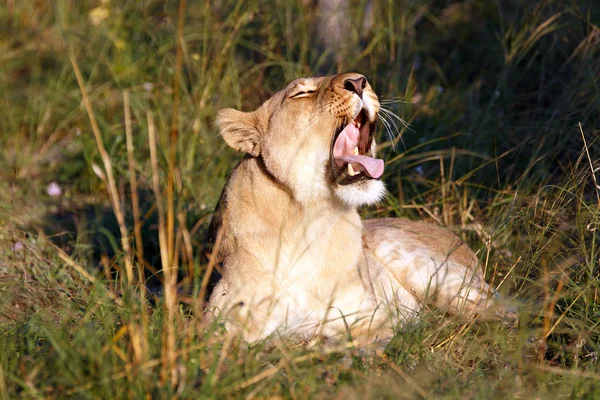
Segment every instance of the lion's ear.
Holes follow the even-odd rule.
[[[218,112],[216,122],[220,130],[221,135],[229,146],[238,151],[244,152],[256,157],[260,154],[261,133],[256,112],[243,112],[232,109],[225,109]]]

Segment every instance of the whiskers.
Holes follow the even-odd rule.
[[[380,99],[380,104],[386,104],[384,105],[392,104],[396,104],[400,103],[405,104],[411,104],[414,102],[410,101],[404,100],[404,98],[398,97],[391,97],[393,98],[385,99]]]
[[[383,126],[393,150],[395,151],[395,146],[397,142],[401,141],[404,148],[406,151],[406,146],[402,138],[402,133],[407,129],[412,131],[410,124],[399,116],[392,108],[394,104],[401,103],[409,103],[396,98],[380,100],[380,109],[377,118]],[[332,102],[326,102],[315,107],[311,117],[306,126],[306,129],[311,129],[319,124],[325,116],[331,116]],[[339,130],[343,124],[348,123],[342,118],[336,118],[335,131]]]
[[[378,119],[383,124],[393,149],[395,152],[395,145],[397,141],[401,141],[406,151],[406,147],[402,139],[402,132],[406,129],[412,130],[409,123],[397,115],[390,107],[391,105],[399,103],[410,103],[394,98],[392,99],[380,100],[380,111],[378,114]],[[400,129],[400,125],[402,126],[402,130]],[[398,132],[399,136],[395,136]]]

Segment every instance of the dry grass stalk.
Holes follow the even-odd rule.
[[[591,173],[597,199],[598,206],[600,209],[600,187],[596,179],[596,174],[600,169],[600,168],[594,168],[594,167],[589,151],[587,143],[582,127],[581,123],[579,123],[579,127],[581,135],[583,140],[585,151],[587,156],[591,171]]]
[[[424,399],[430,398],[428,394],[421,386],[397,365],[393,362],[381,351],[377,351],[377,355],[391,368],[406,381],[409,385],[413,387],[416,392]]]
[[[124,91],[123,93],[126,139],[128,164],[134,223],[135,247],[138,260],[143,260],[143,246],[141,229],[142,225],[141,221],[138,194],[137,181],[135,167],[134,148],[132,136],[130,101],[129,91]],[[141,320],[135,324],[131,330],[130,334],[134,353],[134,361],[139,364],[146,361],[148,350],[147,321],[146,308],[145,304],[146,292],[144,270],[142,261],[137,263],[137,278],[140,298],[139,305],[140,309],[136,316]]]
[[[156,136],[156,131],[152,113],[148,110],[147,115],[150,154],[151,158],[152,179],[153,189],[155,195],[158,217],[158,230],[160,254],[163,271],[168,268],[168,256],[167,241],[165,225],[165,211],[160,188],[159,171],[157,155]],[[162,370],[161,371],[161,379],[164,384],[168,375],[167,371],[169,366],[170,354],[167,348],[168,344],[167,337],[170,333],[172,335],[173,326],[167,322],[164,326],[163,339],[164,346],[161,355]],[[171,301],[172,292],[165,290],[165,302]],[[163,282],[165,289],[169,286],[165,275]]]
[[[73,68],[91,126],[105,169],[108,182],[108,191],[113,209],[118,223],[121,237],[121,241],[125,255],[125,260],[127,283],[132,285],[133,279],[133,272],[130,247],[128,234],[125,222],[125,215],[122,207],[113,172],[110,157],[104,145],[91,103],[87,91],[86,87],[73,50],[69,48],[69,58]]]
[[[251,13],[250,11],[246,11],[243,16],[239,17],[236,22],[234,27],[231,30],[220,51],[217,56],[213,57],[214,62],[211,66],[211,69],[209,79],[206,80],[206,84],[200,97],[199,106],[200,109],[204,108],[214,90],[214,84],[222,79],[222,74],[225,70],[225,66],[228,59],[227,55],[231,48],[234,44],[239,32],[245,24],[249,22]]]
[[[3,369],[1,363],[0,365],[0,398],[4,399],[8,399],[9,398],[7,392],[6,383],[5,381]]]
[[[185,214],[181,211],[177,216],[180,229],[182,233],[184,245],[185,255],[186,260],[188,269],[186,278],[190,284],[193,282],[194,272],[194,257],[190,231],[188,229],[186,225]]]
[[[76,262],[59,247],[57,246],[53,246],[58,255],[65,263],[71,267],[81,275],[92,284],[96,284],[97,282],[96,278],[89,273],[86,269],[81,266]],[[123,304],[122,300],[106,287],[103,285],[97,285],[100,287],[106,289],[106,293],[117,305],[122,306]]]
[[[571,308],[585,292],[589,289],[590,285],[589,285],[583,290],[581,290],[571,303],[557,319],[550,328],[550,323],[554,318],[554,313],[556,308],[556,304],[560,297],[566,284],[568,283],[571,277],[572,266],[577,262],[577,258],[572,256],[561,262],[558,268],[562,275],[561,279],[558,282],[553,296],[550,300],[546,310],[547,311],[544,322],[544,339],[546,339],[552,334]]]
[[[165,305],[163,340],[163,368],[161,372],[161,380],[164,385],[169,378],[171,386],[177,386],[177,376],[175,346],[174,317],[177,300],[177,268],[175,242],[175,215],[174,190],[179,122],[179,91],[182,59],[183,28],[185,17],[185,0],[180,0],[179,5],[175,72],[173,86],[174,90],[173,111],[173,119],[170,133],[166,196],[167,197],[166,224],[164,236],[165,246],[161,246],[161,252],[166,251],[166,263],[163,262],[163,269],[164,281],[163,281]],[[161,260],[165,258],[161,255]]]
[[[216,264],[220,246],[224,235],[222,227],[218,232],[215,241],[210,257],[206,272],[205,272],[201,286],[200,292],[198,298],[202,306],[203,304],[211,274]]]
[[[104,255],[103,254],[100,258],[100,262],[103,268],[104,275],[109,289],[110,290],[114,292],[115,290],[114,286],[112,283],[112,278],[110,262],[108,256]]]
[[[134,223],[135,249],[138,259],[143,259],[143,246],[141,228],[141,215],[139,205],[138,191],[135,166],[134,149],[132,134],[130,102],[129,92],[124,90],[123,94],[124,104],[125,126],[128,163],[128,167],[130,178],[130,186],[132,202],[132,207]]]

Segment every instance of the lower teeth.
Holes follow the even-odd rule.
[[[350,176],[354,176],[358,174],[359,172],[360,171],[355,171],[353,167],[352,168],[352,164],[348,164],[348,173]]]

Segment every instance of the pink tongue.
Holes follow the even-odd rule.
[[[384,161],[380,159],[376,159],[371,157],[359,155],[352,155],[350,156],[343,156],[335,159],[338,160],[342,160],[346,163],[352,163],[356,162],[362,165],[369,176],[376,179],[380,177],[383,173],[384,167]]]
[[[360,137],[360,133],[358,127],[351,123],[342,130],[335,141],[333,149],[333,154],[334,158],[338,164],[349,163],[359,163],[364,169],[370,177],[377,179],[382,175],[384,168],[384,164],[383,160],[361,155],[354,155],[353,150],[358,144]]]

